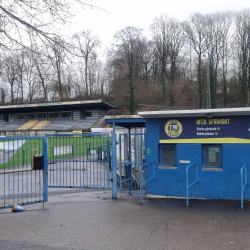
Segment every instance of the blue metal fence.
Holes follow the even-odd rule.
[[[119,134],[119,165],[117,169],[117,175],[119,175],[120,192],[125,193],[140,193],[140,166],[144,165],[145,161],[145,134],[141,133],[135,134]],[[142,171],[142,181],[145,182],[145,171]]]
[[[48,200],[47,183],[47,137],[19,137],[17,138],[1,138],[0,143],[0,209],[12,207],[13,204],[21,204],[23,205],[41,202],[45,202]],[[43,170],[34,170],[36,156],[40,155],[43,155]]]
[[[82,188],[105,189],[109,189],[110,159],[110,139],[108,134],[49,134],[48,137],[48,187],[67,188]]]
[[[198,182],[198,163],[194,163],[189,165],[186,167],[186,206],[189,206],[189,188],[194,185],[194,184]],[[193,166],[195,166],[196,171],[195,172],[195,179],[196,177],[195,181],[193,181],[190,185],[189,182],[189,168]]]
[[[240,172],[241,176],[241,209],[243,209],[243,205],[244,191],[245,188],[247,183],[247,167],[246,162],[241,168]]]
[[[142,194],[146,193],[147,192],[143,192],[143,186],[145,185],[149,182],[155,179],[155,162],[150,162],[141,166],[140,167],[140,202],[142,202]],[[152,176],[151,178],[143,182],[143,168],[149,168],[149,167],[152,163],[152,173],[151,171]]]

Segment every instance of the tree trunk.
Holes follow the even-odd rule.
[[[133,77],[131,75],[129,81],[131,82],[129,83],[130,87],[129,102],[129,111],[131,115],[133,115],[135,111],[136,107],[136,105],[134,93],[133,81]]]

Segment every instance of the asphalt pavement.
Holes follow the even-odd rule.
[[[118,192],[117,199],[113,200],[111,190],[65,189],[49,189],[49,202],[45,203],[45,208],[40,204],[28,205],[25,212],[14,213],[9,209],[0,210],[0,249],[23,250],[31,249],[40,250],[71,250],[75,249],[96,250],[125,250],[129,249],[176,250],[189,249],[196,250],[223,250],[250,249],[250,201],[244,201],[245,210],[240,210],[240,201],[190,199],[190,206],[186,208],[184,199],[147,199],[144,195],[142,204],[140,204],[139,195],[122,194]]]

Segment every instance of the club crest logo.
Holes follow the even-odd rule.
[[[178,137],[182,132],[182,126],[180,122],[176,120],[171,120],[167,122],[165,126],[165,131],[168,136],[174,138]]]

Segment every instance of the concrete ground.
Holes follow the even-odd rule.
[[[10,249],[63,250],[83,249],[88,250],[120,250],[135,249],[170,250],[174,249],[211,250],[223,250],[250,249],[250,202],[244,202],[245,210],[240,210],[240,201],[208,200],[190,200],[190,206],[185,208],[185,199],[148,199],[144,196],[143,204],[139,205],[139,195],[118,194],[116,201],[111,199],[111,191],[99,190],[100,191],[68,189],[49,189],[49,202],[45,204],[45,208],[40,204],[26,206],[27,212],[12,213],[10,209],[0,210],[0,250]]]

